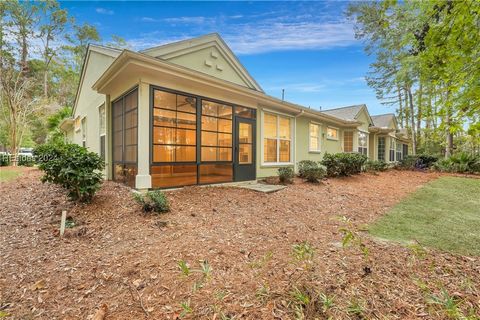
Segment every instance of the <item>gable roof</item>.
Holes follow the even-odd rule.
[[[198,37],[175,42],[139,51],[141,53],[155,57],[164,60],[169,60],[208,48],[216,48],[215,49],[234,71],[246,86],[257,91],[264,92],[260,86],[249,73],[218,33],[212,33]],[[212,52],[212,58],[215,59],[215,57]],[[208,64],[206,60],[204,64]]]
[[[397,127],[398,126],[397,124],[396,117],[393,113],[389,113],[387,114],[375,115],[371,117],[375,126],[381,128],[387,128],[389,127],[391,122],[393,121],[395,126]]]
[[[369,121],[369,125],[373,125],[373,121],[368,111],[367,105],[363,104],[359,104],[361,105],[355,105],[325,110],[321,111],[323,113],[342,119],[348,121],[353,121],[357,120],[357,119],[363,109],[366,113],[368,117]]]

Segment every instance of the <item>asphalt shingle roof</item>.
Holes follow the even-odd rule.
[[[385,127],[389,127],[390,122],[393,120],[394,116],[395,115],[390,113],[388,114],[377,115],[371,116],[374,126],[383,128]]]
[[[324,113],[345,120],[356,120],[356,117],[360,111],[364,106],[365,105],[353,105],[355,106],[350,106],[332,109],[322,111],[322,113]]]

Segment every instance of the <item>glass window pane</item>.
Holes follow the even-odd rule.
[[[280,140],[280,162],[290,162],[290,141],[282,140]]]
[[[201,136],[201,144],[205,146],[217,146],[218,142],[217,132],[210,132],[202,131]]]
[[[185,145],[192,145],[192,146],[196,145],[196,132],[195,130],[183,129],[177,129],[176,140],[176,144]]]
[[[218,146],[232,147],[232,134],[222,133],[218,133]]]
[[[176,152],[175,154],[176,156],[175,161],[178,162],[191,162],[196,161],[196,147],[192,146],[176,146],[175,148]]]
[[[137,143],[137,128],[133,128],[131,129],[126,129],[125,132],[125,139],[124,141],[125,145],[136,145]]]
[[[154,188],[160,188],[182,186],[196,184],[197,182],[197,165],[167,165],[165,166],[151,166],[152,186]]]
[[[175,127],[176,125],[176,112],[174,111],[159,109],[154,108],[154,125],[156,126],[160,126]]]
[[[239,159],[238,160],[239,164],[251,164],[252,162],[252,145],[250,144],[239,144],[239,156],[238,154]]]
[[[204,100],[202,102],[202,114],[216,117],[218,116],[218,104],[208,101]]]
[[[158,90],[154,90],[154,107],[157,108],[176,110],[176,95],[174,94]]]
[[[217,118],[202,116],[202,130],[217,131]]]
[[[264,162],[277,162],[277,140],[275,139],[264,139]]]
[[[196,98],[179,95],[177,95],[177,111],[192,113],[196,113]]]
[[[201,150],[201,161],[217,161],[217,148],[215,147],[202,147]]]
[[[174,162],[174,154],[175,148],[176,147],[172,146],[154,145],[153,150],[153,161],[156,162]]]
[[[99,107],[99,134],[101,135],[106,133],[106,119],[105,108],[105,104],[104,104]]]
[[[232,161],[232,148],[217,148],[217,161]]]
[[[264,116],[264,136],[267,138],[276,138],[277,136],[277,117],[274,115],[270,115],[272,114],[265,113]]]
[[[196,115],[194,114],[187,113],[181,112],[177,112],[177,127],[180,128],[186,128],[195,129],[196,127]]]
[[[232,131],[232,120],[220,119],[218,119],[218,131],[220,132],[231,133]]]
[[[319,150],[318,139],[317,137],[310,137],[310,150],[315,151],[315,150]]]
[[[238,138],[240,143],[252,143],[252,125],[248,123],[244,123],[240,122],[239,125],[239,136]]]
[[[124,161],[131,162],[136,162],[137,156],[137,146],[135,145],[133,146],[126,146],[125,149],[125,157]]]
[[[200,179],[199,183],[205,184],[206,183],[213,183],[228,182],[233,180],[233,168],[231,164],[201,164],[199,168],[200,175]]]
[[[159,127],[154,127],[153,130],[153,143],[156,144],[174,144],[175,142],[175,129],[173,128]]]
[[[135,90],[128,94],[125,98],[125,112],[137,108],[138,104],[138,91],[136,88]]]
[[[122,130],[123,126],[123,118],[120,114],[120,116],[114,118],[113,121],[113,130],[118,131]]]
[[[224,105],[218,105],[218,117],[229,119],[232,119],[232,114],[233,110],[232,106]]]
[[[338,139],[338,130],[334,128],[327,128],[327,137],[333,139]]]
[[[237,107],[239,106],[235,107],[235,111],[236,115],[241,117],[248,118],[254,118],[254,110],[249,108],[241,107]]]
[[[288,118],[283,117],[279,117],[279,137],[282,138],[286,139],[290,139],[290,119]]]

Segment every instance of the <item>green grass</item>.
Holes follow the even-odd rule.
[[[20,174],[21,176],[21,171],[13,169],[8,169],[1,167],[0,168],[0,182],[4,182],[17,178]]]
[[[431,247],[450,252],[471,255],[480,255],[480,179],[452,177],[442,177],[427,184],[399,203],[389,212],[374,223],[369,229],[371,234],[380,238],[402,242],[418,241],[421,245]]]

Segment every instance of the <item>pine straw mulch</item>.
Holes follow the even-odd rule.
[[[425,249],[417,245],[405,246],[372,239],[361,230],[402,198],[439,175],[431,173],[391,171],[377,175],[363,174],[359,176],[340,179],[330,179],[320,184],[309,184],[299,181],[283,190],[270,195],[241,189],[212,187],[190,187],[167,193],[173,209],[170,213],[158,216],[143,215],[127,187],[107,181],[90,205],[75,205],[67,200],[63,191],[54,185],[42,184],[38,170],[27,170],[20,179],[0,184],[1,203],[0,226],[0,314],[8,314],[15,319],[90,319],[106,310],[106,319],[175,319],[181,317],[188,319],[292,319],[303,314],[306,319],[419,319],[442,319],[456,312],[480,314],[480,265],[478,257],[468,257]],[[58,228],[62,209],[76,222],[63,239],[58,236]],[[342,247],[342,227],[362,240],[346,248]],[[190,276],[182,275],[178,265],[180,259],[190,265]],[[292,247],[307,241],[314,250],[313,259],[307,246],[297,246],[297,255],[292,254]],[[330,308],[324,298],[335,297]],[[368,248],[369,256],[363,256],[361,248]],[[207,261],[200,272],[200,261]],[[450,300],[455,307],[446,309]]]

